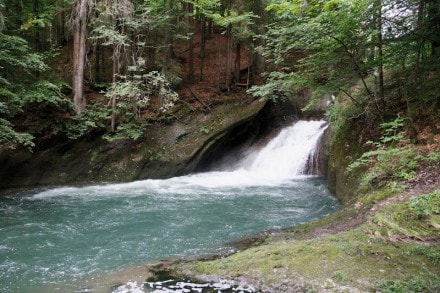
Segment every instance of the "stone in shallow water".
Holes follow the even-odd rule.
[[[222,281],[214,283],[199,283],[187,280],[166,280],[168,281],[152,282],[146,282],[142,285],[138,285],[137,282],[128,282],[127,284],[119,286],[113,289],[112,293],[144,293],[148,292],[157,293],[169,293],[174,292],[189,293],[193,292],[208,293],[214,292],[231,293],[239,292],[248,293],[258,292],[253,287],[238,285],[233,281]]]

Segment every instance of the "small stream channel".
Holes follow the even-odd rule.
[[[233,170],[203,173],[163,180],[148,180],[129,183],[79,187],[66,187],[44,190],[33,190],[0,198],[0,292],[95,292],[91,289],[84,290],[81,280],[104,276],[126,268],[166,258],[196,256],[217,253],[231,249],[227,244],[246,236],[273,229],[280,229],[317,219],[336,211],[339,207],[338,201],[330,195],[322,179],[302,173],[324,129],[324,121],[301,121],[285,129],[266,146],[244,158],[239,167]],[[97,284],[97,286],[110,288],[113,284]]]

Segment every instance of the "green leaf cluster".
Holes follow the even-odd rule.
[[[350,173],[359,168],[365,168],[366,172],[363,178],[363,187],[376,186],[396,180],[409,180],[413,178],[416,172],[421,166],[440,165],[440,156],[435,152],[427,153],[413,145],[407,144],[404,146],[398,145],[402,143],[408,143],[403,132],[404,122],[403,118],[398,118],[392,121],[379,124],[382,131],[382,135],[377,142],[369,142],[375,149],[364,153],[356,160],[348,166],[346,172]]]
[[[104,131],[107,127],[108,122],[108,118],[110,114],[110,109],[108,106],[104,106],[98,103],[94,103],[86,106],[85,110],[71,117],[68,122],[66,128],[66,132],[67,136],[71,139],[77,139],[90,133],[94,131]]]
[[[42,105],[53,104],[58,107],[65,102],[58,87],[50,82],[38,81],[35,77],[36,73],[47,70],[48,68],[44,61],[43,55],[36,53],[31,49],[26,40],[18,36],[6,34],[0,30],[0,69],[2,73],[0,79],[0,125],[1,129],[0,142],[0,146],[4,146],[12,148],[22,145],[30,148],[34,146],[33,139],[35,134],[38,130],[22,126],[19,131],[15,125],[16,121],[29,121],[28,117],[24,116],[22,112],[30,110],[31,105],[37,104]],[[31,109],[39,114],[38,111]]]
[[[119,140],[120,139],[131,139],[135,140],[140,138],[144,135],[145,131],[146,123],[142,123],[141,121],[137,121],[135,122],[127,123],[123,123],[117,126],[116,131],[115,133],[111,134],[107,134],[103,136],[103,138],[109,141]]]
[[[408,203],[409,208],[414,212],[417,219],[422,219],[430,217],[437,217],[438,221],[440,218],[440,189],[430,194],[424,196],[411,199]]]

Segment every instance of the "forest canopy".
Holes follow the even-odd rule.
[[[440,2],[433,0],[303,0],[281,1],[257,0],[184,0],[179,1],[117,0],[26,0],[20,1],[0,0],[0,146],[12,148],[22,145],[31,148],[40,140],[59,135],[74,139],[95,132],[103,133],[107,139],[130,138],[137,139],[144,135],[145,124],[153,121],[144,113],[151,111],[155,119],[161,118],[178,102],[180,89],[203,81],[206,74],[206,44],[213,41],[212,34],[221,35],[226,42],[217,45],[225,54],[209,58],[221,58],[224,65],[215,84],[220,90],[228,92],[244,83],[250,94],[275,100],[293,96],[306,89],[313,89],[313,102],[327,94],[344,96],[354,107],[352,117],[363,116],[383,121],[401,111],[414,116],[424,107],[438,108],[440,90],[437,85],[440,69]],[[175,52],[183,47],[184,57]],[[244,80],[242,74],[245,63],[247,70]],[[93,90],[97,95],[86,94]]]

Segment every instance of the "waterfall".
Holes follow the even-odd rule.
[[[242,167],[258,177],[262,176],[272,178],[288,178],[307,173],[308,165],[316,160],[315,156],[318,143],[321,136],[326,128],[326,122],[322,121],[299,121],[283,130],[264,147],[251,159],[245,159]]]

